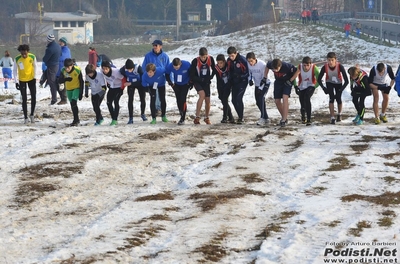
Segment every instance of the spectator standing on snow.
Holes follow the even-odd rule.
[[[5,51],[4,58],[3,56],[0,60],[0,67],[2,67],[2,71],[4,82],[4,88],[7,89],[8,89],[8,80],[12,79],[12,74],[13,60],[8,51]]]
[[[59,69],[59,60],[61,56],[61,46],[57,43],[55,42],[55,38],[53,34],[49,34],[47,37],[47,44],[44,57],[43,57],[42,61],[46,64],[47,68],[47,81],[50,87],[51,93],[51,101],[50,105],[52,105],[56,104],[57,100],[58,85],[56,80],[56,76]]]
[[[152,63],[156,65],[156,67],[160,67],[164,68],[163,72],[165,73],[166,66],[170,64],[170,60],[169,57],[162,49],[163,42],[160,40],[154,40],[152,44],[153,47],[152,50],[145,55],[142,65],[142,69],[146,69],[146,67],[148,63]],[[159,94],[159,90],[157,88],[156,90],[156,110],[158,111],[162,111],[162,107]],[[164,77],[165,79],[165,74]]]

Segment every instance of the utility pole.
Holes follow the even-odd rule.
[[[176,40],[179,40],[180,39],[179,34],[179,29],[181,25],[181,0],[177,0],[177,13],[176,30]]]

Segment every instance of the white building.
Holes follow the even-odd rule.
[[[25,33],[20,36],[21,41],[23,37],[28,37],[28,44],[30,37],[36,37],[43,36],[43,40],[49,34],[54,34],[56,39],[63,37],[67,38],[69,44],[74,44],[78,43],[87,44],[92,43],[94,38],[93,27],[93,23],[97,21],[101,18],[101,15],[93,14],[87,14],[82,11],[68,13],[62,12],[28,12],[15,14],[15,18],[24,19],[25,21]]]

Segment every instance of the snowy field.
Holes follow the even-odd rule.
[[[289,124],[284,129],[276,126],[280,118],[272,98],[273,84],[268,94],[267,109],[272,122],[266,127],[255,126],[260,114],[255,104],[253,87],[248,87],[245,96],[245,125],[221,124],[222,111],[213,80],[212,89],[211,125],[194,125],[192,120],[198,95],[191,89],[188,98],[188,117],[184,126],[177,126],[179,115],[172,89],[167,89],[167,116],[171,122],[163,124],[159,117],[155,126],[141,120],[138,112],[139,102],[136,94],[134,124],[128,125],[127,93],[123,94],[118,127],[107,126],[111,121],[105,101],[101,107],[106,119],[102,126],[94,127],[94,115],[89,97],[78,102],[81,127],[66,127],[73,119],[69,105],[51,106],[49,89],[39,88],[35,124],[24,125],[19,94],[12,82],[9,89],[0,89],[0,95],[15,94],[15,105],[8,100],[0,103],[0,140],[1,144],[0,187],[0,263],[259,263],[306,264],[331,263],[335,260],[345,263],[396,263],[399,240],[400,105],[396,92],[391,90],[387,124],[373,125],[372,96],[366,99],[367,108],[364,126],[354,126],[351,121],[357,113],[352,105],[349,86],[344,92],[344,120],[336,125],[329,125],[328,98],[319,88],[312,98],[314,122],[312,126],[301,125],[298,98],[294,91],[290,100]],[[280,23],[277,28],[266,26],[222,36],[183,41],[181,47],[168,53],[171,60],[175,57],[190,60],[196,56],[201,46],[206,46],[214,57],[234,44],[243,55],[253,50],[260,59],[269,60],[272,53],[289,62],[309,56],[315,61],[324,61],[328,51],[335,51],[347,69],[357,63],[367,72],[376,62],[390,63],[396,71],[399,62],[400,48],[379,46],[316,26],[302,27]],[[113,60],[118,67],[123,66],[126,58]],[[131,58],[140,64],[144,58]],[[146,113],[150,115],[149,95]],[[83,68],[86,62],[78,62]]]

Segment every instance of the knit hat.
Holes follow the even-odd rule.
[[[49,34],[47,37],[47,41],[49,42],[53,42],[55,39],[54,35],[53,34]]]
[[[134,69],[134,64],[132,60],[131,59],[127,59],[125,63],[125,68],[128,69]]]
[[[65,37],[61,37],[59,40],[59,41],[65,43],[63,44],[67,45],[67,39]]]

